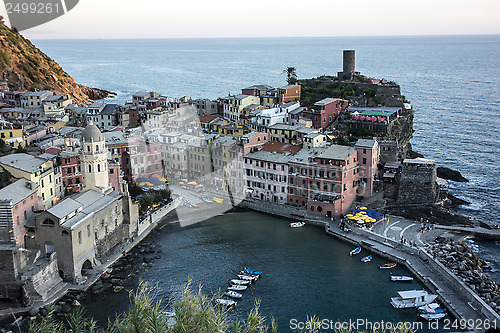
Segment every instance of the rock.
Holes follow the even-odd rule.
[[[74,307],[78,307],[81,306],[81,303],[77,300],[76,299],[72,302],[72,306]]]
[[[441,178],[458,182],[469,182],[466,178],[462,176],[460,172],[446,167],[437,167],[437,176]]]
[[[40,308],[39,310],[39,314],[43,317],[45,317],[47,314],[47,309],[45,308]]]
[[[34,307],[29,310],[29,314],[31,317],[36,316],[39,312],[39,308],[35,307]]]

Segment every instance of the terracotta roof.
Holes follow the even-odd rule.
[[[279,153],[288,152],[292,155],[294,155],[303,148],[302,147],[301,145],[292,145],[287,143],[283,143],[275,141],[269,141],[263,145],[261,149],[262,151],[273,152]]]
[[[200,122],[207,122],[207,123],[212,121],[213,120],[217,118],[216,116],[212,115],[202,115],[204,116],[200,116],[199,119]]]

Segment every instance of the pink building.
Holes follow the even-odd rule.
[[[312,127],[316,129],[320,129],[324,130],[333,123],[339,114],[348,107],[348,101],[343,99],[335,98],[326,98],[322,100],[315,103],[313,108],[309,108],[303,111],[303,117],[312,121]]]
[[[66,151],[60,152],[61,162],[62,179],[65,189],[65,193],[69,194],[76,193],[80,192],[83,187],[83,180],[81,171],[80,166],[80,161],[78,153],[74,152]]]
[[[269,201],[276,203],[282,204],[287,202],[287,189],[288,167],[288,162],[292,156],[290,153],[275,153],[264,151],[258,151],[247,154],[244,158],[244,164],[246,175],[248,191],[252,197],[262,200]]]
[[[247,155],[248,153],[257,151],[258,150],[265,144],[269,141],[270,137],[270,135],[266,133],[258,132],[251,132],[241,136],[241,141],[243,144],[244,149],[243,151],[243,155]]]
[[[358,170],[359,176],[360,186],[357,191],[359,195],[365,197],[369,197],[373,195],[373,182],[375,178],[377,171],[377,166],[379,162],[379,146],[377,140],[371,140],[361,139],[356,142],[355,147],[357,151],[358,165],[359,165]]]
[[[321,148],[303,149],[290,160],[289,167],[288,203],[294,205],[305,206],[308,213],[325,217],[329,217],[338,216],[347,212],[356,197],[356,191],[359,184],[357,170],[357,154],[355,148],[346,146],[333,145],[327,148]]]
[[[0,242],[4,242],[14,244],[20,247],[25,247],[26,224],[33,216],[35,211],[38,211],[38,185],[35,183],[24,178],[22,178],[0,190]]]
[[[112,160],[108,160],[108,175],[109,181],[113,189],[118,192],[120,191],[120,184],[123,180],[123,172],[120,167],[120,163],[116,163],[116,162]]]

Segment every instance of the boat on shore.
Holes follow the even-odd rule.
[[[372,256],[370,255],[368,256],[367,256],[361,259],[362,262],[370,262],[372,260]]]
[[[362,249],[360,248],[362,247],[358,247],[350,251],[350,256],[356,255],[360,253]]]
[[[288,225],[292,228],[300,228],[304,226],[305,226],[305,222],[293,222]]]
[[[228,290],[230,291],[225,292],[224,295],[230,297],[240,299],[242,296],[243,295],[234,291]]]
[[[204,197],[202,200],[207,203],[214,203],[214,200],[213,199]]]
[[[230,285],[228,288],[228,290],[239,291],[243,291],[247,289],[247,286],[245,285],[239,285],[233,284],[235,285]]]
[[[389,269],[393,268],[398,264],[394,262],[391,263],[387,263],[379,266],[380,269]]]
[[[233,284],[238,285],[247,285],[251,283],[252,282],[248,280],[232,279],[229,281]]]
[[[229,307],[236,305],[237,305],[237,302],[233,300],[223,299],[217,299],[214,301],[220,305],[221,305]]]
[[[399,276],[391,275],[390,278],[391,281],[400,282],[408,282],[413,281],[413,277],[407,276]]]
[[[390,304],[395,308],[407,308],[418,307],[426,305],[433,302],[437,297],[437,295],[428,294],[426,290],[408,290],[406,291],[399,291],[398,294],[400,296],[391,298]]]

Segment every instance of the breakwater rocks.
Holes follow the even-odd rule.
[[[458,171],[445,167],[437,167],[437,176],[441,178],[458,182],[469,182],[466,178],[462,176],[462,174]]]
[[[500,314],[500,284],[492,279],[485,271],[490,269],[485,262],[479,259],[477,255],[473,252],[466,243],[462,242],[455,243],[451,240],[446,240],[438,237],[435,242],[431,243],[431,248],[429,252],[463,281],[470,289],[474,291],[493,309]]]

